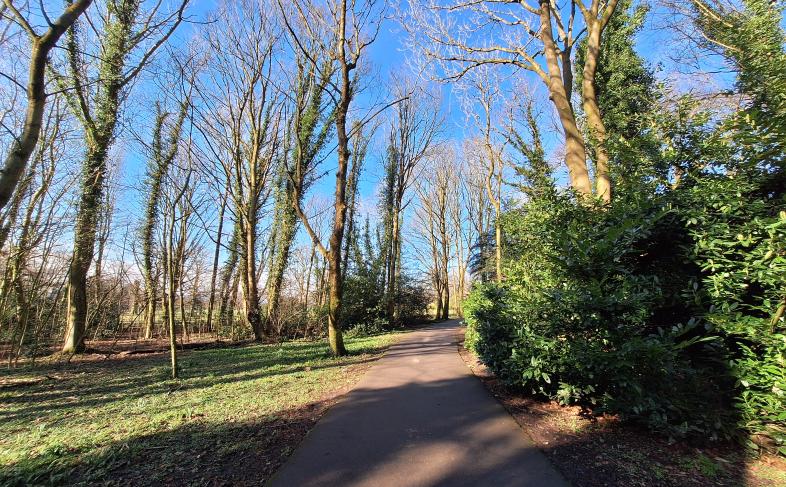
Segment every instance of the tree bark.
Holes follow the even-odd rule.
[[[563,130],[565,138],[565,163],[568,168],[572,187],[582,195],[592,195],[592,190],[586,160],[586,148],[583,137],[578,127],[573,109],[570,103],[570,94],[566,89],[558,58],[558,50],[554,40],[550,10],[550,0],[540,0],[540,13],[541,27],[540,38],[543,44],[547,68],[547,81],[550,97],[557,111]]]
[[[499,210],[497,210],[497,216],[495,220],[495,249],[496,271],[496,282],[501,283],[503,278],[502,265],[502,235],[501,216]]]
[[[274,254],[271,269],[271,274],[268,284],[268,299],[266,312],[268,325],[269,326],[278,319],[278,309],[284,276],[289,260],[292,244],[295,238],[296,230],[297,216],[290,201],[294,196],[287,183],[286,193],[283,197],[287,200],[281,208],[281,216],[276,237],[278,241],[276,246],[277,250]]]
[[[74,246],[68,278],[67,305],[67,318],[63,352],[70,353],[78,353],[84,351],[84,337],[86,328],[87,308],[87,276],[93,257],[99,214],[103,193],[106,170],[106,157],[109,141],[105,139],[97,141],[88,148],[83,176],[82,189],[74,234]],[[111,129],[113,132],[114,122]]]
[[[215,303],[216,285],[217,278],[222,237],[224,218],[227,202],[227,195],[224,194],[219,212],[219,221],[214,252],[211,275],[210,291],[207,310],[206,323],[206,328],[210,333],[212,330],[212,317]]]
[[[498,283],[502,282],[502,245],[501,222],[501,204],[499,191],[501,184],[501,168],[497,169],[497,162],[498,158],[493,149],[489,137],[488,132],[486,143],[489,159],[489,168],[486,179],[486,188],[489,199],[494,209],[495,217],[494,226],[495,224],[495,279]],[[497,187],[496,195],[492,183],[492,179],[496,179]]]
[[[438,320],[442,319],[443,313],[443,301],[442,296],[443,296],[441,284],[437,284],[436,295],[436,308],[435,319]]]
[[[0,250],[4,247],[7,240],[11,234],[12,228],[18,217],[25,194],[29,189],[33,179],[33,171],[28,171],[17,191],[13,195],[12,201],[4,220],[0,229]],[[6,288],[5,280],[1,289],[0,287],[0,296],[5,296],[4,291]]]
[[[342,246],[347,208],[346,203],[346,183],[348,159],[349,158],[348,139],[346,132],[346,119],[349,103],[349,70],[343,69],[343,77],[345,82],[339,109],[336,116],[336,123],[338,143],[338,166],[336,174],[336,184],[334,210],[335,216],[328,251],[328,279],[329,285],[328,322],[328,337],[331,350],[335,356],[342,356],[346,354],[341,327],[341,317],[343,293],[343,278],[341,266],[342,256]]]
[[[245,314],[246,322],[251,328],[254,334],[255,340],[259,341],[263,340],[264,336],[262,325],[262,319],[259,307],[259,296],[257,276],[256,253],[256,220],[243,222],[243,237],[243,283]],[[249,205],[248,212],[252,215],[256,214],[255,204],[252,199]]]
[[[582,73],[582,92],[583,108],[586,115],[590,133],[594,140],[595,164],[596,194],[605,203],[610,203],[612,196],[612,186],[609,171],[609,157],[607,147],[607,134],[598,103],[598,95],[596,91],[595,80],[601,44],[601,37],[606,24],[616,8],[617,0],[613,0],[606,6],[606,10],[601,18],[598,18],[599,10],[599,2],[595,0],[592,4],[590,10],[585,12],[585,22],[588,26],[585,64]]]
[[[340,64],[341,87],[336,112],[336,124],[338,166],[336,173],[336,180],[333,227],[329,241],[329,248],[327,252],[328,262],[329,299],[328,308],[328,339],[332,353],[336,356],[342,356],[347,354],[343,340],[341,319],[343,292],[343,276],[341,266],[344,231],[347,210],[346,197],[348,164],[350,155],[349,146],[349,140],[346,129],[348,109],[353,96],[350,72],[354,67],[347,59],[345,50],[347,42],[346,37],[347,5],[346,0],[342,0],[340,7],[338,32],[339,36],[338,51],[338,60]]]
[[[175,275],[174,262],[175,256],[175,252],[173,248],[173,241],[175,210],[173,206],[168,231],[165,231],[166,246],[165,253],[165,267],[167,275],[167,295],[165,300],[170,349],[171,369],[171,374],[173,379],[178,378],[178,365],[176,331],[176,310],[175,303],[177,292],[177,284],[178,280]]]
[[[398,282],[397,276],[398,270],[398,253],[400,234],[399,221],[400,217],[398,208],[396,206],[392,216],[392,228],[390,250],[390,259],[388,277],[388,291],[387,314],[392,325],[397,320],[396,312],[396,300],[398,296],[397,290]]]

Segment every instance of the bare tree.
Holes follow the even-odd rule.
[[[242,3],[236,7],[226,6],[205,39],[213,54],[205,81],[198,91],[205,104],[199,110],[198,128],[227,181],[236,227],[236,242],[239,253],[245,320],[258,341],[264,338],[263,320],[260,308],[259,275],[261,271],[259,253],[259,222],[264,204],[269,198],[273,185],[271,181],[280,151],[281,138],[279,132],[282,121],[280,95],[273,83],[273,70],[277,67],[273,57],[279,35],[275,20],[252,3]],[[228,284],[228,275],[223,281]]]
[[[419,204],[416,214],[418,222],[418,231],[427,248],[427,254],[430,258],[430,262],[426,259],[436,298],[436,319],[448,319],[450,310],[449,264],[451,258],[450,251],[450,210],[451,186],[456,183],[451,173],[455,155],[449,146],[444,145],[431,157],[428,171],[424,172],[416,187]]]
[[[387,177],[390,187],[385,190],[391,194],[385,196],[387,208],[385,217],[390,227],[386,236],[385,249],[387,293],[387,309],[388,319],[392,322],[397,321],[396,305],[398,290],[397,283],[401,269],[397,268],[400,261],[401,237],[400,220],[411,200],[407,197],[411,186],[421,171],[421,163],[429,154],[439,135],[443,121],[439,109],[439,101],[434,95],[415,88],[412,81],[400,79],[396,81],[395,96],[403,100],[395,106],[389,130],[387,156]]]
[[[464,205],[469,225],[467,233],[467,247],[475,250],[475,254],[480,260],[473,263],[472,268],[479,271],[480,279],[484,282],[487,278],[487,272],[483,265],[488,253],[489,244],[487,238],[493,221],[494,209],[489,197],[487,189],[488,175],[484,145],[482,141],[475,139],[466,140],[463,149],[464,164],[463,168],[464,178]]]
[[[603,146],[606,136],[599,110],[594,82],[603,31],[616,8],[618,0],[575,0],[559,3],[554,0],[524,0],[516,2],[451,0],[446,2],[431,0],[425,3],[410,2],[410,13],[404,16],[403,23],[411,32],[413,41],[429,58],[438,60],[441,71],[436,75],[443,80],[461,79],[470,71],[481,66],[501,65],[532,72],[545,84],[560,121],[565,139],[565,161],[573,188],[585,195],[593,194],[587,165],[587,149],[571,103],[573,87],[572,54],[577,42],[586,34],[587,40],[587,58],[583,73],[583,105],[593,137]],[[596,195],[610,202],[611,190],[608,175],[608,156],[604,146],[596,155]]]
[[[337,167],[336,174],[333,224],[327,248],[320,240],[301,207],[299,194],[293,200],[293,206],[313,242],[328,264],[329,297],[328,328],[329,343],[334,356],[346,355],[341,328],[341,318],[343,291],[342,253],[347,211],[347,187],[350,156],[350,135],[348,129],[348,114],[357,89],[357,82],[353,80],[353,74],[367,48],[376,39],[383,16],[374,0],[359,1],[337,0],[328,1],[325,7],[303,0],[292,1],[292,8],[286,11],[279,0],[279,6],[282,11],[291,40],[297,46],[299,53],[307,58],[315,69],[327,69],[317,60],[330,59],[329,69],[335,69],[337,76],[328,83],[326,92],[335,105],[335,124],[337,143]],[[313,55],[305,46],[315,46],[319,55]]]
[[[6,206],[25,171],[27,163],[37,144],[41,130],[47,97],[45,74],[50,51],[54,48],[62,35],[69,29],[91,4],[92,0],[78,0],[67,3],[66,7],[59,17],[53,20],[48,15],[42,3],[40,13],[48,23],[48,29],[42,33],[38,33],[29,20],[21,13],[12,0],[3,0],[5,8],[4,16],[9,15],[28,34],[30,41],[30,58],[28,78],[26,86],[27,108],[22,133],[15,137],[11,148],[5,159],[3,168],[0,172],[0,211]]]
[[[504,167],[504,161],[503,156],[504,144],[497,141],[497,127],[496,113],[500,95],[500,80],[491,73],[487,66],[480,66],[473,74],[471,80],[471,89],[464,92],[464,99],[465,109],[473,120],[481,135],[479,141],[482,146],[482,152],[476,154],[475,162],[482,164],[485,171],[484,186],[488,199],[494,210],[494,226],[495,278],[497,282],[501,282],[503,278],[502,271],[502,258],[503,248],[501,219],[502,215],[502,187]]]
[[[188,0],[182,0],[175,12],[164,14],[160,12],[161,2],[144,11],[139,0],[111,0],[106,3],[106,11],[96,12],[101,22],[90,21],[90,29],[97,31],[98,41],[94,55],[98,65],[91,76],[90,63],[86,61],[88,51],[80,22],[74,23],[69,30],[65,48],[68,75],[55,74],[59,84],[66,95],[72,110],[84,127],[86,143],[81,189],[74,233],[73,257],[69,271],[67,319],[63,352],[79,352],[83,350],[87,313],[87,274],[93,258],[100,204],[102,200],[106,180],[108,152],[116,136],[116,129],[122,106],[131,84],[148,64],[154,54],[166,41],[181,23]],[[138,54],[138,59],[132,61],[132,53]]]

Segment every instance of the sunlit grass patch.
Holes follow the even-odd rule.
[[[119,467],[143,460],[152,474],[176,470],[184,464],[196,464],[198,455],[210,456],[212,461],[249,446],[238,442],[237,436],[265,439],[265,426],[290,421],[295,414],[308,416],[307,406],[352,383],[359,375],[359,365],[374,359],[396,338],[397,333],[376,336],[348,338],[347,345],[350,356],[334,359],[324,342],[293,341],[281,344],[209,349],[183,353],[181,379],[170,380],[167,355],[27,370],[2,371],[2,378],[26,377],[29,385],[0,388],[0,484],[56,483],[105,478]],[[254,447],[265,449],[264,442]]]

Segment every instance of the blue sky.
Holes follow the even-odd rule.
[[[391,74],[409,70],[405,36],[407,35],[396,21],[391,19],[385,22],[375,43],[371,46],[368,54],[374,77],[368,81],[374,87],[359,97],[357,106],[367,106],[374,100],[378,101],[391,99],[386,89]],[[119,203],[119,224],[131,224],[140,213],[140,189],[144,174],[145,157],[126,132],[117,152],[123,156],[120,185],[124,188]],[[677,70],[670,56],[675,47],[669,31],[661,28],[664,12],[653,9],[648,18],[648,24],[638,38],[637,48],[641,55],[653,66],[660,66],[659,76],[673,75]],[[445,138],[458,142],[472,134],[472,122],[467,120],[450,85],[441,85],[443,114],[445,118],[443,134]],[[367,158],[360,187],[363,208],[372,209],[381,175],[382,136],[386,129],[381,128]],[[133,120],[136,132],[143,136],[150,133],[152,102],[159,94],[149,89],[149,82],[143,82],[138,85],[128,108],[127,119]],[[561,144],[562,135],[549,120],[552,109],[549,103],[544,108],[544,137],[548,148],[554,152]],[[330,198],[334,184],[333,171],[328,169],[335,159],[333,155],[325,161],[326,176],[313,188],[326,199]],[[217,6],[218,2],[194,1],[189,10],[195,19],[202,20]],[[204,27],[198,23],[184,26],[173,40],[174,44],[182,43]],[[540,80],[527,73],[517,73],[544,99],[545,89]],[[692,88],[686,78],[676,83],[686,90]],[[559,170],[565,175],[561,165],[557,165]]]

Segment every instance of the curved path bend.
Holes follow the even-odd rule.
[[[457,352],[460,328],[459,321],[454,320],[436,324],[409,334],[390,348],[351,391],[320,420],[287,462],[271,480],[270,485],[277,487],[312,486],[424,487],[443,486],[565,486],[569,485],[521,430],[515,421],[471,373]]]

